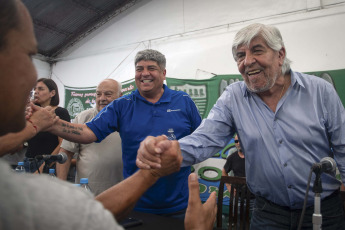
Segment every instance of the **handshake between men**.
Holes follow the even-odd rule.
[[[208,199],[205,204],[201,204],[198,179],[196,173],[191,173],[188,179],[189,191],[189,199],[185,219],[185,229],[191,230],[189,229],[207,230],[212,229],[215,221],[217,208],[216,205],[216,194],[214,191]],[[142,169],[148,169],[154,171],[167,167],[166,155],[176,156],[177,155],[181,157],[181,164],[182,160],[181,152],[178,141],[169,141],[166,136],[162,136],[154,137],[150,136],[141,142],[136,161],[137,166]]]

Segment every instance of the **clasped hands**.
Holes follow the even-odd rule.
[[[25,112],[25,116],[26,120],[30,121],[30,123],[34,126],[37,131],[38,132],[45,131],[49,131],[49,127],[50,129],[59,119],[59,118],[55,113],[55,109],[50,106],[47,106],[43,108],[35,105],[31,102],[30,102],[27,107]]]
[[[167,175],[171,173],[176,166],[180,167],[182,160],[181,150],[177,141],[172,141],[168,140],[166,135],[156,137],[148,136],[145,140],[141,142],[138,152],[136,162],[137,166],[142,169],[148,169],[160,171]],[[211,230],[215,221],[217,209],[216,202],[216,192],[211,193],[207,201],[203,204],[201,203],[199,189],[199,185],[196,173],[189,174],[188,184],[189,188],[189,199],[185,219],[185,230]],[[174,162],[172,157],[173,157],[180,159]]]

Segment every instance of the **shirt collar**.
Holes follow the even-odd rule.
[[[163,88],[164,90],[163,94],[159,100],[154,104],[157,104],[166,102],[170,102],[171,100],[171,98],[172,90],[168,88],[165,84],[163,84]],[[134,96],[139,99],[146,102],[150,103],[152,102],[148,102],[145,98],[141,96],[137,88],[134,93]]]

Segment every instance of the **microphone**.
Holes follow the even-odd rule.
[[[326,157],[321,159],[320,163],[314,163],[313,166],[313,170],[322,173],[322,172],[329,173],[334,172],[336,169],[336,164],[333,158],[329,157]]]
[[[35,157],[38,160],[42,160],[46,161],[51,160],[49,161],[55,162],[55,161],[61,164],[65,163],[66,162],[68,158],[66,154],[64,153],[58,153],[60,154],[52,155],[39,155]]]

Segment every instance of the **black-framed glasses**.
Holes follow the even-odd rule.
[[[238,143],[240,141],[238,140],[234,140],[235,143]]]

